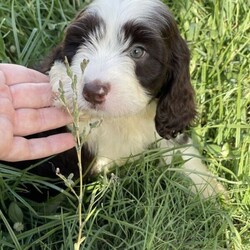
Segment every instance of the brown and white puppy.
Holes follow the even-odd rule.
[[[73,94],[70,80],[66,72],[64,61],[66,57],[74,74],[77,78],[78,107],[83,116],[89,116],[80,125],[86,127],[97,120],[102,119],[101,125],[91,131],[84,146],[83,161],[91,162],[92,156],[95,160],[91,172],[101,172],[109,168],[112,163],[121,164],[126,157],[140,153],[157,140],[165,138],[158,143],[164,148],[174,148],[178,142],[186,146],[180,149],[185,162],[184,171],[193,181],[197,189],[201,191],[206,198],[224,190],[202,163],[198,152],[192,145],[192,140],[182,134],[191,124],[196,115],[194,92],[190,82],[189,67],[190,56],[186,43],[180,35],[176,22],[166,6],[160,0],[95,0],[87,8],[80,12],[66,30],[65,38],[55,50],[45,68],[49,73],[53,90],[57,94],[61,80],[67,102],[71,104]],[[75,154],[70,150],[49,161],[55,168],[66,169],[70,172],[77,169]],[[83,74],[80,66],[84,59],[89,61]],[[171,161],[171,155],[166,161]],[[56,105],[61,105],[56,101]]]

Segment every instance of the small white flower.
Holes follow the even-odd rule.
[[[111,177],[110,181],[114,183],[119,183],[120,182],[120,178],[116,175],[113,173],[111,173]]]
[[[23,223],[19,222],[16,222],[13,227],[15,231],[20,232],[24,230],[24,226]]]
[[[70,186],[74,186],[75,182],[74,184],[74,181],[72,180],[74,176],[74,174],[72,173],[68,176],[67,181],[68,182]]]

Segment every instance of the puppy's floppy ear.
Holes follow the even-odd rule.
[[[41,72],[46,73],[50,70],[54,63],[54,62],[58,60],[63,62],[65,59],[66,56],[69,62],[70,62],[76,51],[78,47],[78,46],[82,43],[84,34],[82,29],[84,26],[84,22],[80,21],[84,18],[85,8],[78,13],[65,30],[64,37],[61,43],[54,48],[47,57],[42,63],[39,69]]]
[[[62,44],[60,44],[52,50],[50,54],[43,60],[40,67],[39,66],[39,71],[46,74],[51,68],[56,60],[60,60],[62,61],[64,60],[63,55],[62,48]]]
[[[168,55],[167,64],[167,73],[166,80],[158,96],[159,97],[155,119],[156,129],[160,136],[167,139],[174,138],[180,132],[181,132],[190,126],[196,114],[194,96],[194,91],[191,85],[190,78],[189,67],[190,57],[188,48],[185,41],[181,37],[176,26],[169,32],[170,36],[167,40],[167,51]]]

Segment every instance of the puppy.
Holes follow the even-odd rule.
[[[195,185],[195,189],[199,190],[206,197],[213,196],[224,190],[202,163],[198,152],[192,145],[192,140],[182,133],[191,126],[196,114],[194,91],[190,83],[189,64],[190,59],[188,47],[180,34],[175,21],[169,10],[160,0],[95,0],[89,6],[79,13],[66,30],[64,41],[56,48],[44,67],[43,71],[49,73],[53,90],[58,96],[59,88],[63,88],[64,95],[68,104],[72,103],[73,93],[71,85],[72,81],[68,75],[64,61],[66,57],[71,69],[77,80],[78,109],[82,116],[81,127],[88,129],[94,122],[101,121],[100,125],[92,129],[84,146],[83,157],[85,168],[94,160],[90,172],[95,174],[108,170],[114,163],[122,165],[127,157],[141,153],[157,140],[160,147],[170,149],[181,145],[180,151],[185,162],[183,172],[191,178]],[[74,152],[70,150],[50,160],[47,164],[71,172],[77,172],[77,160]],[[83,73],[80,65],[86,59],[88,63]],[[61,107],[61,103],[55,100],[55,105]],[[171,156],[166,158],[166,162],[171,162]],[[44,167],[43,171],[51,171]]]

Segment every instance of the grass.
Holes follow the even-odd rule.
[[[181,164],[178,159],[168,168],[159,160],[164,153],[157,150],[150,150],[142,155],[140,159],[122,169],[116,169],[110,178],[102,178],[84,187],[84,228],[83,233],[86,238],[81,249],[138,249],[153,250],[178,249],[182,250],[191,249],[225,249],[246,250],[250,248],[250,128],[249,29],[250,18],[249,3],[243,0],[173,1],[166,1],[175,15],[182,33],[188,42],[192,54],[191,69],[192,82],[196,90],[200,116],[193,131],[193,137],[199,146],[205,161],[211,171],[220,176],[229,191],[230,201],[226,203],[219,201],[203,200],[197,195],[190,194],[188,187],[189,181],[184,179],[175,169]],[[59,189],[47,179],[35,176],[27,172],[1,165],[0,170],[0,249],[72,249],[78,233],[76,198],[67,190],[56,198],[44,204],[32,203],[18,193],[29,183],[38,188],[46,186]],[[12,0],[0,3],[0,46],[0,61],[17,63],[33,67],[63,36],[63,30],[76,11],[84,5],[75,0],[55,1],[41,0],[19,1]],[[21,232],[16,231],[12,225],[18,220],[23,222],[24,228]]]

